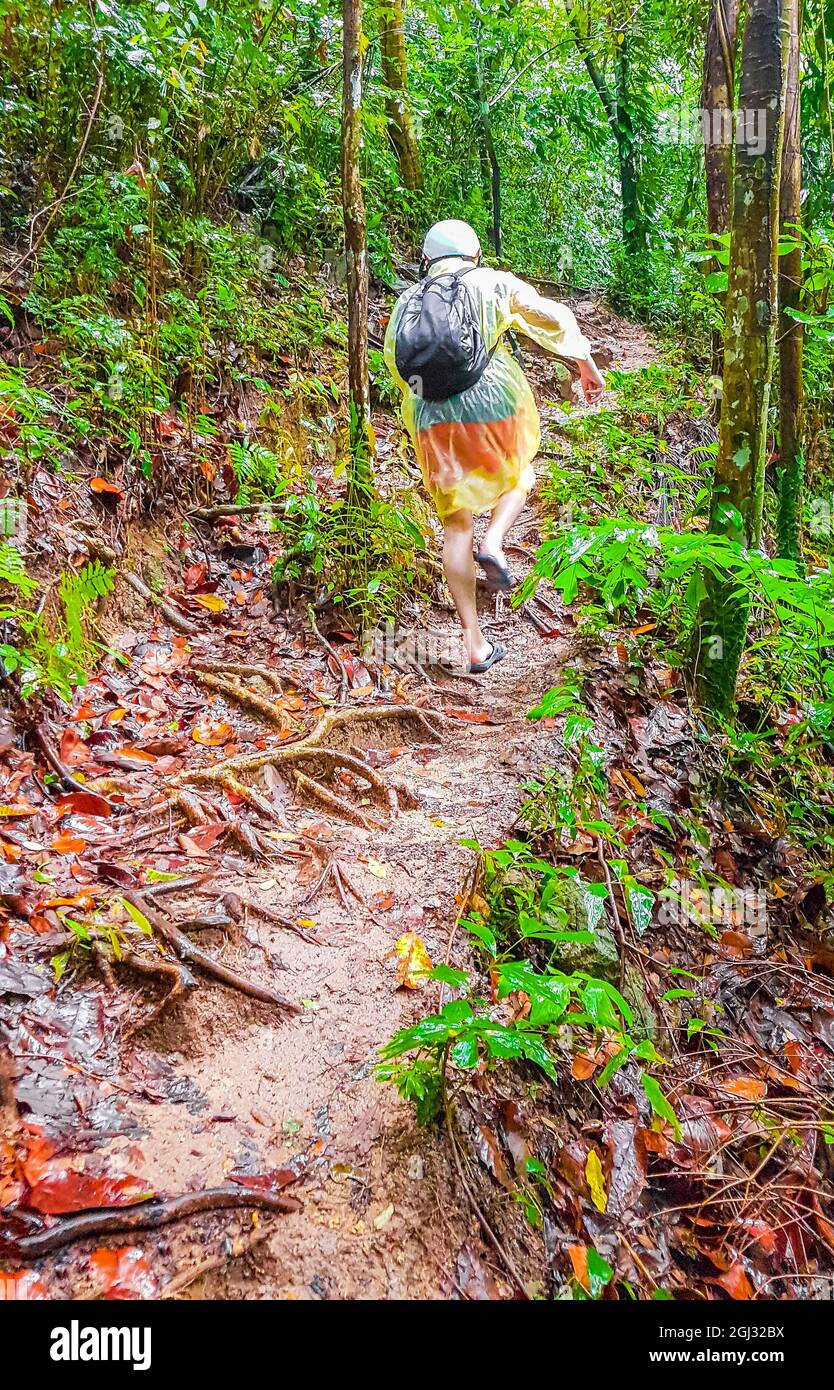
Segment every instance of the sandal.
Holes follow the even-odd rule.
[[[496,558],[485,552],[476,552],[473,557],[484,572],[491,587],[495,590],[507,592],[513,589],[515,582],[509,569],[506,565],[502,566]]]
[[[492,649],[488,657],[482,661],[470,664],[468,670],[470,674],[480,674],[484,673],[503,658],[506,654],[505,650],[500,643],[492,643]]]

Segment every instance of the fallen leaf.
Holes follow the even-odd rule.
[[[48,1290],[39,1274],[34,1270],[29,1269],[10,1273],[0,1272],[0,1301],[25,1301],[44,1300],[50,1297]]]
[[[125,496],[124,489],[117,484],[100,476],[91,478],[89,485],[91,492],[98,494],[111,494],[120,497]]]
[[[373,1224],[376,1230],[384,1229],[389,1223],[394,1213],[394,1205],[390,1204],[374,1218]]]
[[[607,1195],[601,1162],[597,1151],[593,1148],[589,1151],[586,1163],[585,1172],[593,1203],[599,1211],[605,1213],[607,1206]]]
[[[90,816],[107,817],[112,814],[112,808],[109,802],[103,797],[92,791],[74,791],[57,799],[56,807],[60,815],[74,813]]]
[[[394,949],[398,962],[396,974],[397,986],[402,988],[417,989],[423,985],[426,975],[432,968],[432,961],[420,936],[413,932],[407,932],[398,939]]]
[[[214,747],[223,745],[234,733],[232,726],[222,720],[216,723],[207,722],[196,725],[192,731],[192,740],[204,746]]]
[[[160,1289],[159,1280],[151,1267],[147,1254],[141,1247],[125,1247],[115,1250],[101,1249],[92,1253],[89,1261],[99,1295],[110,1300],[157,1299]]]
[[[223,598],[216,594],[196,594],[192,596],[194,602],[211,612],[218,613],[224,611],[227,607],[226,602]]]
[[[55,852],[66,855],[81,853],[87,848],[87,841],[80,837],[69,832],[65,832],[55,837],[51,843],[51,847]]]
[[[737,1262],[714,1281],[719,1285],[729,1294],[732,1299],[740,1301],[753,1298],[754,1290],[741,1264]]]
[[[38,813],[38,808],[28,805],[28,803],[14,803],[10,804],[0,805],[0,817],[9,818],[21,818],[33,816]]]
[[[750,1077],[738,1077],[730,1080],[724,1080],[717,1083],[722,1091],[750,1100],[759,1100],[766,1094],[766,1083],[756,1078]]]

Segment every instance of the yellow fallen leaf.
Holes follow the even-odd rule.
[[[221,597],[215,594],[201,594],[197,595],[193,595],[193,601],[199,604],[210,612],[223,612],[226,608],[226,601]]]
[[[596,1150],[591,1149],[586,1160],[585,1174],[590,1189],[592,1201],[599,1211],[605,1213],[607,1206],[607,1194],[605,1188],[604,1177],[601,1162]]]
[[[398,960],[396,975],[398,987],[416,989],[421,988],[427,974],[433,967],[432,961],[420,936],[412,931],[401,936],[396,943],[394,950]]]
[[[382,879],[386,877],[387,871],[387,867],[383,864],[370,857],[367,861],[367,868],[375,877]]]

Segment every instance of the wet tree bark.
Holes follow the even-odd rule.
[[[362,0],[343,0],[343,81],[341,155],[341,171],[343,214],[347,268],[348,344],[351,474],[352,480],[364,482],[369,475],[370,433],[370,402],[368,368],[368,270],[366,220],[360,173],[362,78]]]
[[[766,436],[775,347],[777,254],[783,95],[782,0],[750,0],[741,54],[739,109],[754,114],[756,125],[737,141],[724,347],[724,369],[719,448],[714,479],[710,529],[746,547],[759,547],[761,536]],[[714,710],[727,710],[732,705],[739,666],[746,638],[749,604],[736,585],[707,572],[704,576],[706,592],[699,615],[694,656],[696,683],[700,700]]]
[[[401,178],[405,189],[418,192],[422,183],[419,152],[408,95],[407,62],[404,28],[403,0],[383,0],[379,14],[381,57],[383,79],[387,88],[386,107],[389,137],[396,154]]]
[[[713,0],[706,42],[701,104],[707,124],[704,145],[708,231],[715,237],[729,234],[731,222],[730,194],[733,171],[733,150],[732,113],[734,105],[735,67],[736,42],[739,16],[739,0]],[[721,374],[723,364],[721,332],[716,330],[712,336],[712,370],[715,375]],[[704,264],[708,273],[720,270],[719,261],[712,259]]]
[[[802,497],[804,474],[803,436],[803,362],[804,328],[787,311],[798,307],[802,280],[802,255],[798,229],[801,219],[802,166],[800,136],[800,98],[799,87],[800,25],[799,0],[784,0],[784,28],[786,88],[780,195],[780,236],[793,244],[779,259],[779,443],[777,532],[779,556],[800,562],[802,558]]]

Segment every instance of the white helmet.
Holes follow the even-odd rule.
[[[468,223],[455,219],[448,219],[437,223],[428,231],[423,244],[423,256],[430,261],[447,256],[460,256],[470,259],[476,259],[481,249],[477,233]]]

